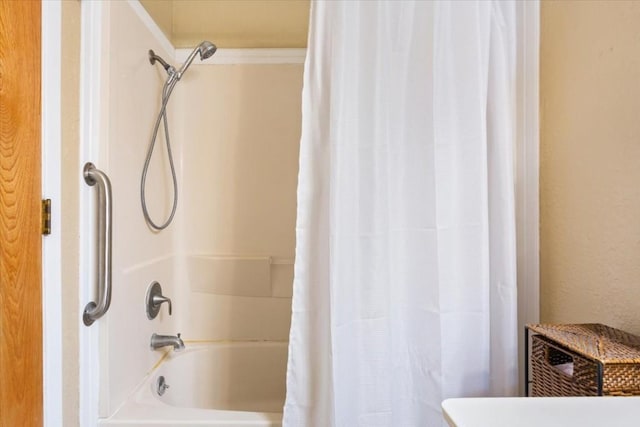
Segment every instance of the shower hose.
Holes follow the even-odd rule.
[[[141,179],[140,194],[143,213],[145,220],[150,227],[157,231],[163,230],[172,222],[177,208],[178,192],[177,181],[173,158],[171,148],[169,130],[166,109],[170,96],[178,80],[175,74],[171,74],[163,86],[161,108],[156,121],[144,165]],[[146,202],[145,190],[147,174],[155,145],[161,121],[164,123],[164,132],[169,162],[173,185],[173,204],[171,212],[167,220],[163,224],[158,224],[151,219]]]

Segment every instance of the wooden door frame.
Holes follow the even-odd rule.
[[[17,360],[10,356],[5,367],[22,375],[29,371],[35,374],[16,388],[9,384],[7,389],[26,404],[15,414],[10,411],[4,421],[16,421],[15,417],[27,417],[21,420],[26,423],[38,420],[44,425],[62,425],[62,419],[55,414],[61,412],[61,406],[55,401],[61,397],[55,386],[61,387],[60,369],[55,368],[56,356],[61,330],[55,328],[55,316],[51,315],[51,309],[60,311],[59,305],[47,304],[60,281],[46,273],[50,272],[52,263],[45,269],[42,258],[45,252],[50,260],[60,260],[60,253],[51,246],[59,236],[60,230],[46,243],[41,240],[38,199],[46,192],[56,188],[57,183],[50,180],[55,174],[43,172],[51,159],[52,149],[59,148],[59,89],[59,72],[55,75],[55,60],[59,64],[60,49],[50,43],[60,40],[60,18],[55,13],[55,4],[39,2],[14,8],[9,1],[2,6],[11,18],[6,23],[8,33],[2,35],[4,43],[26,43],[25,34],[18,34],[16,40],[11,40],[11,23],[17,13],[23,13],[31,40],[26,45],[28,52],[7,52],[7,89],[10,117],[15,117],[15,123],[9,122],[10,136],[14,130],[23,139],[9,140],[9,156],[21,156],[21,161],[11,164],[6,180],[9,189],[17,192],[17,197],[18,220],[14,226],[8,226],[13,233],[18,232],[19,238],[3,241],[13,254],[17,247],[19,254],[17,258],[10,255],[5,259],[9,273],[6,291],[6,308],[17,303],[19,312],[12,314],[12,308],[6,312],[8,321],[2,328],[26,327],[12,332],[17,341],[3,342],[3,349],[17,350],[11,345],[21,345],[37,336],[39,344],[18,350],[39,352]],[[35,248],[41,252],[27,260],[23,251]],[[13,59],[21,55],[31,56],[31,60],[21,65]],[[29,78],[23,78],[19,73],[30,72]],[[15,260],[23,265],[16,272]],[[19,98],[37,94],[36,99]],[[33,286],[41,288],[31,295]],[[33,316],[36,311],[37,317],[29,319],[23,316]],[[29,68],[29,64],[37,65],[38,69]],[[38,180],[36,187],[30,177]],[[40,366],[35,369],[33,360]],[[52,80],[57,74],[58,82]]]
[[[62,55],[61,36],[61,3],[56,1],[42,1],[41,54],[41,115],[42,197],[52,199],[52,234],[43,237],[42,247],[43,369],[43,404],[44,426],[63,426],[63,418],[62,333],[62,304],[61,209],[61,59]]]

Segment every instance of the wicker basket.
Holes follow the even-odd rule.
[[[533,332],[531,352],[531,396],[595,396],[599,395],[618,396],[640,395],[640,338],[606,326],[597,324],[586,324],[582,325],[527,325],[529,331]]]

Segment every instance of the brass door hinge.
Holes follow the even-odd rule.
[[[51,235],[51,199],[43,199],[41,205],[41,213],[42,235]]]

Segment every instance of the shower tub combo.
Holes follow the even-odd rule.
[[[237,427],[262,426],[281,426],[285,391],[287,354],[287,343],[276,341],[182,341],[179,335],[159,335],[154,333],[151,338],[151,351],[167,351],[113,415],[99,420],[99,425],[136,426],[233,426]],[[216,46],[208,41],[203,41],[192,52],[180,68],[171,65],[152,50],[147,51],[151,65],[159,63],[168,74],[162,92],[162,104],[154,126],[140,182],[140,195],[142,208],[147,225],[156,232],[163,230],[171,223],[176,210],[178,185],[170,145],[166,108],[172,91],[197,55],[202,61],[215,54]],[[169,218],[158,223],[152,220],[147,209],[145,192],[147,172],[162,122],[173,185],[173,205]],[[150,321],[156,317],[163,302],[168,304],[168,314],[171,315],[171,300],[162,295],[160,284],[154,281],[146,296],[147,317]],[[259,259],[259,264],[264,267],[265,259]]]
[[[124,427],[211,426],[258,427],[281,426],[285,389],[287,342],[223,342],[195,343],[186,341],[186,349],[180,352],[170,351],[149,373],[128,399],[112,417],[100,421],[99,425]]]
[[[98,165],[105,164],[114,186],[113,217],[127,220],[114,221],[112,245],[93,231],[93,221],[81,219],[83,250],[80,259],[83,297],[95,294],[93,274],[99,254],[115,254],[112,265],[105,262],[105,277],[113,278],[114,304],[96,326],[81,328],[78,418],[83,425],[147,427],[192,426],[281,427],[284,402],[293,266],[280,260],[272,264],[271,253],[283,258],[294,251],[281,228],[293,206],[279,202],[283,215],[261,199],[248,205],[230,205],[266,219],[257,226],[251,217],[234,216],[233,222],[226,221],[225,211],[211,215],[212,210],[253,194],[253,187],[231,197],[223,183],[214,189],[203,185],[196,170],[208,173],[226,164],[217,156],[231,147],[240,160],[221,179],[234,179],[236,173],[274,189],[274,195],[294,194],[296,173],[263,174],[294,154],[296,121],[281,114],[268,115],[265,129],[259,121],[280,99],[289,112],[289,104],[299,97],[300,78],[288,83],[303,67],[242,66],[239,80],[236,64],[195,68],[216,53],[216,45],[205,40],[190,51],[174,49],[137,0],[83,3],[82,18],[83,103],[92,107],[83,110],[83,153]],[[159,319],[144,315],[143,305],[146,288],[155,281],[166,285],[158,294]],[[250,132],[238,135],[236,119],[217,122],[214,140],[207,132],[212,124],[209,119],[220,107],[232,117],[243,117]],[[90,212],[100,212],[91,190],[82,190],[80,203]],[[253,135],[260,133],[261,168],[254,168]],[[218,237],[243,228],[247,223],[253,228],[231,241],[220,241]],[[265,80],[277,82],[279,90],[255,92]],[[172,221],[178,199],[184,203],[181,221]],[[175,163],[169,149],[172,130],[182,143],[174,147]],[[203,205],[198,189],[209,189],[212,200]],[[204,161],[207,169],[179,167]],[[184,331],[184,350],[179,337],[165,334]],[[245,246],[263,248],[257,253],[244,251]],[[170,128],[168,118],[176,116],[176,130]],[[172,317],[169,297],[177,303]],[[175,87],[182,93],[169,102]],[[127,184],[139,180],[139,188]]]
[[[281,426],[285,391],[287,348],[286,342],[262,341],[193,342],[186,341],[186,349],[179,336],[154,335],[151,340],[151,350],[169,349],[157,365],[149,372],[131,395],[111,417],[99,420],[99,425],[136,426],[237,426]],[[192,52],[180,68],[173,67],[152,50],[147,53],[151,64],[160,63],[168,74],[162,93],[162,105],[156,120],[151,141],[145,160],[140,187],[141,203],[145,219],[149,227],[159,232],[170,224],[176,211],[177,197],[177,182],[170,147],[166,109],[169,98],[175,86],[197,55],[203,60],[213,55],[217,47],[211,42],[203,41]],[[174,188],[173,207],[168,219],[159,224],[151,219],[146,205],[145,190],[147,172],[160,126],[163,119],[168,156]],[[147,314],[149,319],[155,318],[162,302],[168,302],[171,315],[171,301],[163,296],[159,284],[153,283],[157,285],[156,300],[153,292],[147,294]]]

